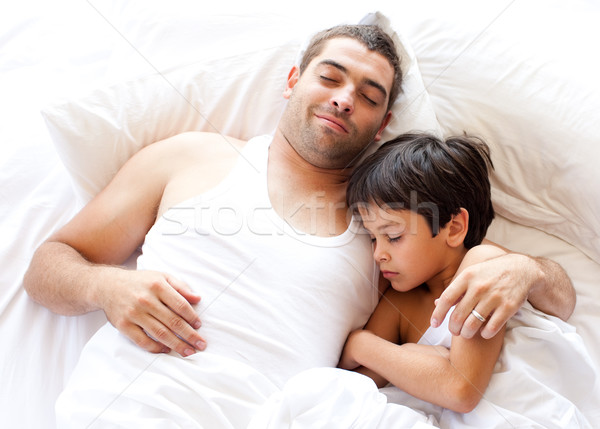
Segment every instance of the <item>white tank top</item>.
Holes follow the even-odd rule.
[[[312,367],[337,365],[341,350],[349,332],[365,324],[377,302],[377,272],[372,256],[369,236],[358,233],[358,222],[353,219],[348,230],[336,237],[319,237],[296,231],[273,210],[269,199],[267,185],[267,159],[271,136],[262,136],[249,140],[230,175],[214,189],[170,208],[156,223],[147,236],[138,261],[138,269],[157,270],[172,274],[190,285],[203,298],[196,308],[203,324],[199,331],[207,341],[206,353],[229,357],[246,363],[262,373],[279,386],[299,371]]]

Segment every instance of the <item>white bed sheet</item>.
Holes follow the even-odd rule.
[[[2,13],[0,19],[0,92],[2,100],[0,107],[1,122],[0,131],[0,231],[3,237],[0,247],[0,336],[4,343],[0,352],[0,415],[6,427],[43,428],[54,426],[54,399],[64,384],[86,339],[98,325],[98,314],[75,319],[58,316],[33,303],[23,290],[21,281],[33,251],[50,232],[68,220],[76,210],[70,181],[57,156],[39,112],[42,106],[63,93],[78,93],[78,82],[84,82],[94,74],[90,68],[98,63],[82,56],[87,47],[99,44],[88,37],[72,38],[72,34],[83,33],[75,20],[69,20],[59,7],[41,2],[23,2]],[[87,17],[85,8],[78,9],[74,3],[63,3],[73,11]],[[68,32],[56,31],[56,28],[71,28]]]
[[[4,427],[54,428],[54,401],[71,373],[84,343],[105,320],[101,312],[75,318],[58,316],[32,302],[22,288],[22,278],[34,250],[52,231],[67,221],[79,208],[67,173],[58,158],[39,112],[50,102],[59,97],[74,97],[92,88],[104,85],[134,71],[125,69],[117,73],[110,61],[113,48],[124,41],[89,3],[71,0],[50,3],[31,1],[14,3],[10,10],[0,15],[0,215],[0,337],[4,343],[0,350],[0,415]],[[490,238],[515,250],[550,257],[563,265],[573,280],[577,291],[578,303],[570,322],[575,326],[589,348],[595,362],[600,362],[600,312],[597,307],[600,300],[600,266],[575,247],[535,228],[519,225],[499,217],[491,227]],[[277,13],[285,13],[285,6],[278,3],[274,6]],[[355,11],[347,10],[345,16],[354,16]],[[419,30],[415,26],[410,29],[413,34]],[[365,12],[374,10],[374,4]]]

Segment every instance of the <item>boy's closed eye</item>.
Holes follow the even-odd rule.
[[[394,235],[388,234],[384,236],[386,240],[391,243],[396,242],[402,238],[402,234]],[[376,243],[377,240],[375,236],[371,235],[370,234],[370,239],[372,243]]]

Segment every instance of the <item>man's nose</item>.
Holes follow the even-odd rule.
[[[343,88],[335,93],[331,100],[331,105],[337,110],[344,113],[348,114],[352,114],[354,109],[354,101],[351,89]]]

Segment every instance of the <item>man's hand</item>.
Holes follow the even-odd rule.
[[[455,335],[460,335],[465,338],[472,338],[481,328],[481,337],[488,339],[496,335],[502,327],[519,309],[527,299],[530,290],[539,278],[543,276],[534,260],[526,256],[518,254],[505,254],[467,267],[455,277],[436,302],[436,307],[432,314],[431,325],[435,327],[439,325],[450,308],[457,304],[450,318],[449,329]],[[473,310],[483,317],[486,321],[479,320]]]
[[[106,290],[99,300],[108,320],[122,333],[128,337],[141,348],[154,353],[174,351],[183,356],[188,356],[199,350],[204,350],[206,346],[204,339],[196,331],[201,325],[200,319],[192,306],[200,301],[200,296],[193,293],[185,283],[166,274],[152,271],[135,271],[123,270],[118,288],[110,288],[110,293]]]

